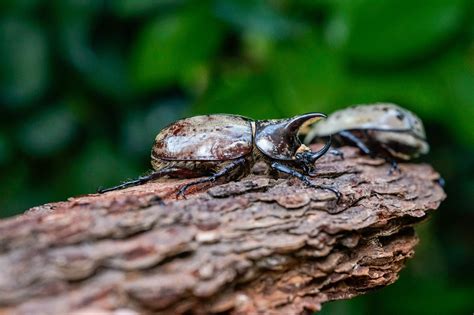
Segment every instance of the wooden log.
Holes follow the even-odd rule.
[[[186,199],[177,200],[175,194],[178,188],[190,180],[161,179],[156,182],[100,195],[92,194],[36,207],[19,216],[0,221],[0,314],[91,314],[131,314],[154,313],[162,314],[197,313],[304,313],[319,310],[323,303],[338,299],[346,299],[394,282],[407,259],[413,256],[417,238],[412,227],[426,218],[446,196],[437,182],[439,176],[428,164],[400,164],[401,173],[388,174],[389,166],[381,159],[374,159],[360,155],[355,148],[344,147],[345,160],[328,154],[318,161],[319,176],[313,179],[314,183],[334,185],[344,195],[338,204],[332,192],[306,187],[295,178],[273,178],[263,175],[260,167],[242,181],[199,186],[189,192]]]

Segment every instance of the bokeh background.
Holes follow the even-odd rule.
[[[432,164],[445,178],[448,198],[430,220],[418,229],[421,240],[416,256],[402,273],[399,281],[392,286],[352,300],[328,303],[321,314],[472,314],[474,306],[474,125],[474,1],[462,0],[411,1],[407,0],[282,0],[254,1],[220,0],[211,1],[157,0],[2,0],[0,9],[0,218],[15,215],[34,205],[65,199],[69,196],[94,192],[98,186],[108,186],[144,173],[149,169],[149,153],[155,135],[162,127],[179,118],[195,114],[216,112],[237,113],[257,118],[277,118],[310,111],[330,112],[352,104],[381,101],[392,101],[416,112],[425,122],[432,150],[423,160]]]

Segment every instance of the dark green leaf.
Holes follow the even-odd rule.
[[[12,152],[11,151],[10,144],[7,139],[5,135],[2,133],[0,133],[0,165],[4,164],[9,158],[10,157]]]
[[[291,19],[278,11],[267,1],[249,1],[217,0],[215,9],[216,15],[225,21],[233,25],[239,30],[245,33],[257,34],[269,38],[286,38],[302,32],[306,27],[301,23]]]
[[[276,107],[273,93],[270,82],[266,76],[253,74],[246,71],[228,73],[225,78],[221,78],[217,83],[202,100],[195,107],[195,112],[203,114],[206,113],[227,113],[238,114],[260,119],[281,117],[281,111]]]
[[[147,14],[152,10],[156,10],[161,8],[165,6],[174,6],[178,4],[185,3],[187,0],[113,0],[111,2],[115,11],[116,11],[118,15],[125,17]]]
[[[48,110],[26,121],[24,126],[19,130],[18,139],[24,151],[28,154],[34,156],[44,156],[52,154],[66,147],[71,141],[77,130],[77,125],[73,113],[66,107],[56,107]]]
[[[48,83],[49,71],[48,49],[45,35],[39,26],[20,18],[9,17],[0,20],[0,102],[10,107],[30,103],[41,97]]]
[[[322,111],[327,112],[334,108],[335,101],[340,92],[344,79],[340,62],[337,56],[326,48],[316,44],[317,40],[315,37],[307,37],[304,41],[295,43],[275,50],[273,55],[270,59],[270,77],[273,81],[273,88],[279,108],[286,116],[306,112]]]
[[[217,21],[204,8],[196,11],[184,11],[177,14],[164,17],[158,17],[144,26],[132,50],[131,63],[131,75],[136,88],[141,91],[154,89],[178,82],[184,75],[195,67],[208,62],[210,57],[215,53],[222,35],[222,29]]]
[[[145,110],[135,111],[131,113],[127,113],[124,121],[122,133],[123,152],[127,155],[132,156],[149,158],[150,150],[153,144],[156,134],[163,128],[169,124],[185,116],[185,112],[188,108],[187,103],[181,99],[170,99],[152,105],[151,109]]]
[[[371,0],[360,0],[356,1],[341,1],[341,7],[339,13],[334,16],[327,31],[327,37],[329,42],[341,48],[349,57],[362,62],[381,64],[391,64],[427,54],[432,52],[444,41],[451,37],[461,26],[466,8],[464,0],[447,1],[443,0],[420,1],[415,3],[409,0],[387,0],[383,1]]]

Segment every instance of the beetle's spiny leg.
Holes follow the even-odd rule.
[[[394,171],[395,172],[401,173],[401,169],[400,169],[396,160],[394,159],[390,159],[389,157],[388,161],[390,164],[391,165],[389,171],[388,170],[388,175],[393,175]]]
[[[227,165],[217,172],[208,177],[199,179],[195,181],[188,183],[184,185],[179,189],[177,193],[177,197],[181,196],[185,199],[186,199],[185,194],[186,190],[190,188],[192,186],[208,182],[213,182],[217,180],[218,178],[228,174],[237,167],[239,166],[243,166],[244,165],[246,161],[244,157],[241,157],[231,162]]]
[[[341,150],[333,148],[332,147],[329,151],[329,153],[335,156],[337,156],[341,158],[341,160],[344,160],[344,154]]]
[[[99,188],[97,191],[97,193],[103,193],[111,191],[118,190],[133,186],[139,185],[146,182],[148,176],[143,176],[134,180],[128,181],[116,186],[111,187],[103,189],[104,188]]]
[[[211,182],[215,181],[216,179],[215,175],[212,175],[212,176],[200,179],[189,183],[182,186],[178,191],[176,195],[178,196],[176,197],[183,197],[185,200],[186,198],[185,193],[187,189],[188,189],[192,186],[197,185],[202,183]]]
[[[171,174],[176,172],[179,169],[171,168],[167,168],[158,171],[154,171],[154,172],[150,174],[145,176],[141,176],[137,179],[125,182],[119,185],[104,189],[100,188],[97,191],[97,193],[103,193],[111,191],[123,189],[129,187],[140,185],[163,176]]]
[[[331,191],[335,194],[337,198],[336,203],[338,203],[341,197],[341,193],[335,188],[330,186],[324,185],[317,185],[311,182],[308,177],[289,167],[285,165],[278,162],[273,162],[271,165],[272,168],[283,173],[296,177],[302,181],[307,185],[313,188],[317,188]]]
[[[374,154],[364,143],[361,139],[350,132],[348,131],[342,131],[338,134],[342,137],[346,139],[355,145],[363,152],[368,155],[373,156]]]

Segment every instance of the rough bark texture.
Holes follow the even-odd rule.
[[[412,226],[424,219],[446,196],[436,181],[439,176],[430,166],[423,164],[400,164],[401,172],[388,176],[389,166],[382,160],[361,156],[354,148],[343,148],[345,160],[327,155],[318,162],[320,175],[312,181],[336,186],[344,196],[337,205],[333,192],[304,187],[297,179],[276,179],[261,175],[251,175],[238,182],[222,183],[209,188],[205,184],[189,192],[188,199],[175,200],[176,189],[188,180],[161,179],[157,182],[101,195],[95,194],[71,198],[67,201],[49,204],[30,209],[26,214],[0,222],[0,314],[62,314],[115,313],[122,314],[149,313],[175,314],[184,312],[197,313],[304,313],[320,309],[323,302],[339,299],[346,299],[394,282],[405,261],[413,255],[417,239]]]

